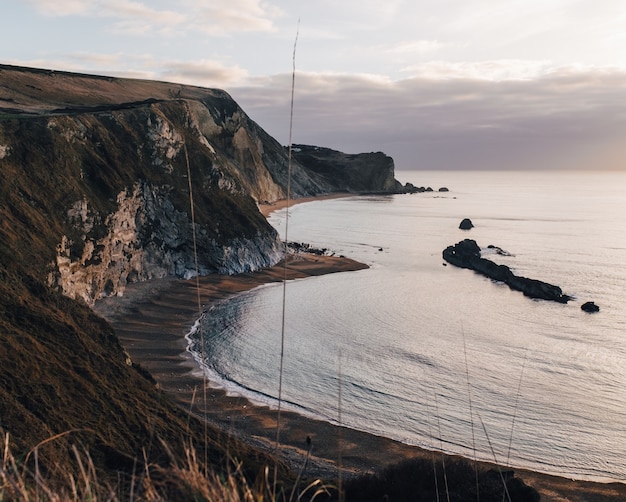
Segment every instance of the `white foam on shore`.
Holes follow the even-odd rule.
[[[202,355],[199,351],[194,348],[197,344],[202,343],[199,333],[202,327],[202,321],[207,314],[206,310],[199,319],[196,320],[190,330],[185,336],[187,343],[187,350],[198,365],[197,370],[197,376],[207,379],[208,384],[211,388],[223,390],[228,397],[243,397],[250,401],[252,405],[256,406],[269,407],[270,409],[277,410],[279,406],[279,402],[276,397],[263,393],[242,385],[221,375],[204,362]],[[294,412],[313,419],[325,421],[334,424],[338,423],[336,421],[312,411],[295,403],[283,400],[280,405],[281,409]],[[275,285],[281,283],[267,283],[259,286],[257,289]]]

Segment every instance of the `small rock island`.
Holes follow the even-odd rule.
[[[505,283],[513,290],[520,291],[527,297],[565,303],[571,300],[570,296],[563,294],[562,289],[558,286],[533,279],[517,276],[505,265],[499,265],[490,260],[481,257],[481,249],[474,239],[466,239],[456,244],[448,247],[443,251],[443,259],[457,267],[471,269],[493,280]]]

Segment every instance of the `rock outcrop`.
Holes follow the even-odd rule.
[[[167,276],[190,277],[197,274],[245,272],[272,265],[281,258],[282,245],[276,232],[258,210],[258,204],[285,198],[288,167],[287,150],[255,123],[224,91],[158,82],[112,78],[0,65],[0,326],[0,429],[21,459],[37,445],[39,469],[59,469],[59,476],[81,476],[71,447],[87,448],[95,465],[112,474],[111,486],[119,484],[119,471],[134,477],[137,458],[151,463],[169,458],[165,448],[176,450],[182,459],[184,444],[206,445],[214,465],[226,466],[218,445],[206,444],[202,426],[187,412],[177,408],[155,389],[155,381],[128,357],[109,325],[88,308],[100,297],[123,294],[128,283]],[[331,180],[294,162],[290,189],[294,198],[344,190]],[[386,190],[389,172],[386,165],[380,186]],[[223,446],[232,453],[233,442]],[[185,441],[181,441],[181,431],[187,431]],[[197,269],[193,248],[198,250]]]
[[[472,221],[468,218],[464,218],[459,225],[459,229],[465,230],[469,230],[474,227],[474,225]]]
[[[246,115],[225,91],[164,83],[83,75],[0,65],[0,157],[4,207],[13,206],[4,216],[7,228],[24,228],[21,235],[6,235],[6,247],[27,250],[30,266],[46,279],[48,285],[90,304],[102,296],[122,294],[127,283],[174,275],[184,277],[217,272],[227,274],[254,270],[274,264],[282,257],[278,235],[258,211],[257,205],[286,197],[289,152]],[[400,185],[394,178],[393,160],[381,153],[353,155],[312,147],[301,147],[291,166],[291,197],[296,198],[336,192],[395,192]],[[198,251],[198,270],[193,258],[194,232]],[[195,213],[195,229],[192,225],[191,195]],[[297,162],[308,152],[306,165]]]
[[[370,192],[397,193],[401,192],[403,187],[394,177],[394,163],[392,158],[380,152],[372,153],[348,154],[327,148],[305,145],[293,145],[292,153],[297,162],[303,166],[309,171],[315,173],[328,184],[334,186],[336,191],[358,193]]]
[[[590,301],[589,301],[582,304],[581,307],[582,310],[589,313],[595,313],[600,311],[600,310],[599,306],[594,303],[596,302]]]
[[[466,239],[456,244],[448,247],[443,251],[443,258],[448,262],[458,267],[471,269],[493,280],[505,283],[513,290],[521,291],[527,297],[548,300],[566,304],[572,298],[563,293],[561,287],[533,279],[517,276],[505,265],[499,265],[490,260],[481,257],[481,249],[475,241],[470,239]]]

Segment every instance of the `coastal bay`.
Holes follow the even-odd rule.
[[[313,277],[317,275],[358,270],[365,266],[348,258],[310,255],[300,255],[284,267],[282,263],[262,271],[231,276],[211,275],[195,280],[165,279],[129,285],[123,297],[106,298],[96,303],[95,310],[112,324],[119,338],[133,360],[151,373],[162,391],[171,397],[183,408],[219,427],[225,440],[232,436],[268,451],[275,450],[277,411],[265,406],[257,406],[242,396],[230,395],[206,381],[192,356],[187,350],[186,334],[191,330],[198,317],[198,293],[203,310],[211,303],[272,282]],[[331,480],[337,477],[337,462],[340,457],[343,477],[376,471],[409,458],[432,458],[432,452],[379,436],[304,417],[296,413],[282,411],[280,449],[282,459],[295,470],[305,462],[307,436],[312,439],[312,455],[305,476]],[[608,484],[579,481],[523,470],[516,470],[516,475],[539,491],[543,500],[606,501],[626,498],[626,486],[618,483]]]

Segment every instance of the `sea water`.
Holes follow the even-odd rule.
[[[625,481],[626,473],[626,173],[506,172],[397,172],[400,181],[432,186],[435,191],[411,195],[359,196],[293,205],[289,210],[288,239],[311,243],[368,264],[370,269],[288,282],[285,288],[283,404],[300,413],[427,448],[579,479]],[[207,369],[211,379],[258,402],[274,404],[278,394],[282,324],[283,286],[272,284],[213,305],[202,320]],[[487,258],[509,266],[515,274],[559,285],[573,299],[567,305],[530,298],[468,270],[444,264],[442,249],[466,238],[477,240]],[[285,234],[286,209],[271,214],[270,223]],[[602,309],[596,315],[583,312],[579,306],[592,300]],[[459,230],[459,222],[468,216],[476,226],[469,231]],[[507,257],[486,249],[490,243],[510,253]]]

